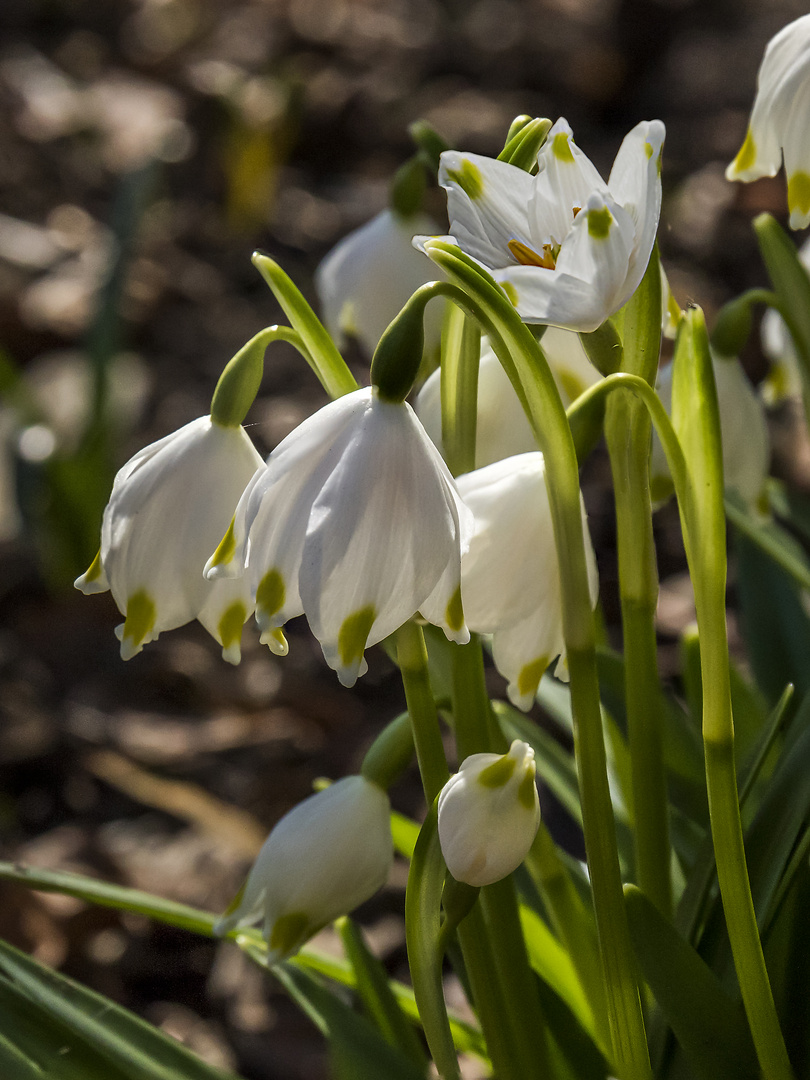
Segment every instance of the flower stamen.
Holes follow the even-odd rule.
[[[535,266],[555,270],[557,253],[551,244],[544,244],[542,255],[524,243],[515,239],[511,239],[507,243],[510,252],[520,265]]]

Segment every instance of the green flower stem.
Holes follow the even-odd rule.
[[[654,622],[658,593],[658,580],[653,536],[648,474],[650,420],[643,403],[626,392],[612,395],[607,405],[605,427],[612,471],[617,523],[618,563],[625,665],[625,691],[632,780],[633,826],[638,884],[663,914],[670,917],[672,909],[669,827],[666,778],[663,761],[660,686],[657,667],[657,645]]]
[[[258,392],[263,375],[265,351],[272,342],[285,341],[297,348],[309,365],[315,370],[314,362],[298,333],[290,327],[275,325],[262,330],[246,343],[227,364],[219,379],[211,401],[211,416],[214,421],[222,426],[237,426],[242,423]]]
[[[647,406],[666,454],[680,506],[685,547],[694,585],[701,646],[705,761],[710,814],[717,870],[726,921],[740,987],[760,1065],[767,1080],[792,1080],[793,1075],[777,1016],[761,946],[746,865],[736,776],[725,607],[726,564],[722,485],[715,500],[717,505],[700,515],[692,478],[675,430],[660,400],[643,378],[617,373],[590,389],[576,402],[576,408],[586,408],[591,400],[621,387],[631,389]]]
[[[429,681],[427,653],[422,629],[411,620],[396,631],[397,658],[403,683],[420,773],[427,803],[431,805],[449,777],[449,773],[439,724],[439,720]]]
[[[449,645],[452,657],[453,703],[456,743],[459,762],[474,753],[489,752],[505,753],[508,748],[506,740],[493,720],[491,707],[486,688],[482,647],[479,635],[473,634],[469,643],[465,645]]]
[[[279,265],[267,254],[256,250],[252,257],[252,262],[264,278],[293,327],[298,333],[312,359],[313,369],[330,397],[337,398],[358,389],[357,383],[329,335],[297,287]]]
[[[441,378],[442,440],[445,459],[452,474],[456,476],[475,469],[478,381],[480,349],[480,331],[457,305],[448,305],[442,341]]]
[[[590,600],[581,516],[578,468],[573,440],[558,393],[542,350],[504,293],[483,269],[453,246],[441,241],[428,241],[425,248],[451,280],[461,285],[479,311],[484,312],[483,328],[506,371],[528,406],[527,413],[544,456],[562,585],[565,641],[569,664],[584,831],[606,989],[615,1070],[622,1080],[648,1080],[651,1075],[640,997],[622,890],[612,804],[609,792],[595,656],[595,626]]]

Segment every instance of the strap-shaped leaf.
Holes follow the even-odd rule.
[[[42,1025],[45,1030],[51,1020],[70,1033],[70,1045],[77,1044],[77,1053],[90,1051],[91,1058],[100,1057],[105,1062],[110,1080],[120,1077],[130,1080],[222,1080],[233,1075],[207,1065],[180,1044],[130,1012],[101,995],[46,967],[4,942],[0,942],[0,974],[15,991],[26,998],[42,1016]],[[6,1038],[14,1033],[5,1031]]]
[[[625,895],[632,940],[643,973],[697,1076],[702,1080],[751,1080],[758,1075],[756,1060],[748,1028],[741,1008],[725,991],[714,973],[636,886],[627,885]]]

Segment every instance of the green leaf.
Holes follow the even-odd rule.
[[[335,1080],[379,1080],[383,1077],[393,1080],[425,1080],[426,1071],[389,1045],[377,1032],[368,1021],[358,1015],[325,988],[317,976],[290,963],[285,963],[272,968],[273,974],[328,1040]]]
[[[520,904],[520,919],[530,963],[533,969],[565,1003],[584,1030],[592,1039],[596,1039],[594,1016],[569,955],[537,913],[524,904]]]
[[[625,893],[631,936],[642,972],[698,1077],[702,1080],[752,1080],[759,1075],[749,1031],[741,1008],[725,991],[717,978],[696,952],[635,886],[626,885]]]
[[[354,971],[358,993],[369,1015],[380,1033],[386,1041],[415,1063],[424,1072],[427,1062],[420,1040],[417,1036],[412,1025],[405,1017],[392,991],[383,965],[368,949],[360,929],[349,917],[339,920],[338,927],[347,957]]]
[[[725,497],[725,506],[727,517],[735,528],[793,578],[799,586],[806,589],[810,588],[810,559],[804,549],[789,532],[774,520],[754,515],[741,497],[735,491],[729,491]]]
[[[6,943],[0,941],[0,974],[17,993],[23,995],[44,1018],[43,1027],[50,1021],[67,1029],[73,1041],[103,1058],[109,1067],[107,1075],[125,1077],[129,1080],[221,1080],[232,1075],[207,1065],[180,1044],[125,1009],[106,998],[45,967]]]

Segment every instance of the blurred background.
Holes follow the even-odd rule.
[[[97,551],[100,518],[115,471],[136,450],[205,412],[220,369],[248,337],[281,317],[249,259],[256,246],[269,250],[313,301],[312,272],[333,243],[386,205],[390,177],[412,151],[407,124],[423,117],[457,148],[496,155],[515,114],[567,116],[579,144],[606,175],[623,135],[640,119],[661,118],[667,123],[661,250],[675,296],[713,311],[735,292],[765,282],[749,220],[764,209],[784,220],[784,179],[731,186],[722,173],[742,141],[763,48],[773,33],[805,10],[789,0],[213,0],[4,0],[0,14],[0,837],[3,859],[97,875],[212,910],[225,908],[268,829],[320,777],[355,771],[375,732],[405,706],[395,670],[380,649],[369,654],[370,671],[352,692],[340,689],[304,624],[292,626],[289,658],[273,658],[247,626],[240,668],[222,663],[217,645],[196,624],[166,635],[125,666],[112,630],[120,619],[109,594],[83,599],[71,585]],[[326,1074],[321,1040],[274,986],[237,951],[72,900],[1,886],[0,935],[134,1009],[214,1062],[254,1080],[316,1080]],[[298,355],[277,344],[268,354],[263,388],[248,420],[259,449],[266,453],[325,398]],[[675,672],[676,634],[692,616],[674,510],[657,519],[663,586],[660,619],[662,669]],[[609,632],[617,622],[611,498],[599,454],[587,467],[586,488]],[[406,871],[398,867],[389,888],[361,912],[372,942],[393,973],[404,972],[404,930],[397,915]],[[775,471],[796,471],[809,456],[786,415],[774,419]],[[419,814],[418,784],[412,776],[393,791],[397,808]],[[744,361],[755,380],[765,367],[754,337]],[[366,381],[368,358],[355,345],[348,358],[360,382]],[[432,190],[427,207],[443,223],[444,193]]]

